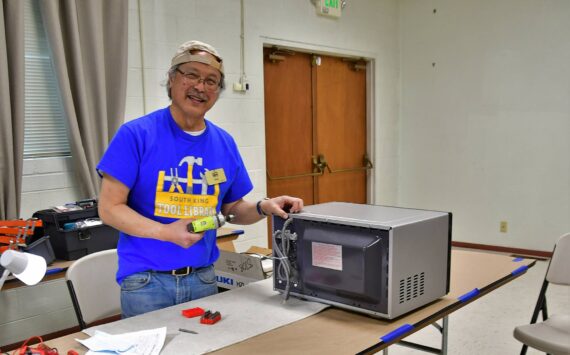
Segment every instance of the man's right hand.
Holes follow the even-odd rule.
[[[176,221],[169,224],[163,224],[160,233],[160,239],[164,241],[168,241],[178,245],[184,248],[188,248],[202,239],[205,233],[190,233],[187,229],[192,220],[188,219],[181,219]]]

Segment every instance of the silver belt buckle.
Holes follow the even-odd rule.
[[[173,270],[171,271],[171,275],[176,276],[185,276],[191,273],[192,271],[192,267],[186,267],[186,272],[184,273],[178,273],[176,272],[180,269]]]

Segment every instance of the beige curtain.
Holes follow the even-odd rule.
[[[126,95],[128,28],[128,0],[40,0],[42,16],[53,58],[56,75],[62,96],[62,102],[69,129],[71,149],[74,163],[85,198],[98,196],[100,181],[95,169],[110,140],[123,121],[124,116]]]
[[[0,147],[0,219],[14,219],[19,217],[23,158],[24,122],[24,13],[23,2],[19,0],[0,0]]]

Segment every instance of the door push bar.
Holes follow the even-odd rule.
[[[271,175],[269,171],[265,171],[269,180],[278,180],[293,179],[297,178],[306,177],[322,176],[325,171],[325,167],[328,172],[332,174],[337,173],[341,173],[373,169],[374,167],[367,154],[363,155],[363,166],[353,168],[339,169],[335,170],[331,168],[327,162],[325,156],[322,154],[318,154],[320,155],[310,157],[312,160],[313,172],[309,173],[295,174],[296,175],[278,176],[276,177]]]

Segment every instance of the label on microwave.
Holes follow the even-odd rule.
[[[314,266],[331,269],[342,271],[343,267],[342,262],[342,246],[338,245],[322,243],[318,242],[312,242],[312,265]]]

